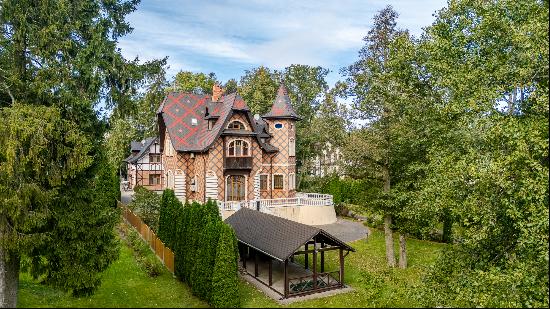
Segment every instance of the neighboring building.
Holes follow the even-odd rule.
[[[209,199],[214,199],[222,202],[231,201],[244,201],[266,199],[291,198],[296,197],[295,178],[296,171],[295,144],[295,122],[300,119],[293,109],[286,88],[281,84],[270,112],[261,117],[252,115],[244,100],[236,93],[224,96],[222,87],[214,85],[213,96],[174,92],[169,93],[157,111],[164,178],[163,188],[173,188],[177,197],[182,201],[191,200],[203,202]]]
[[[135,186],[140,185],[152,190],[158,191],[163,189],[163,166],[161,162],[161,151],[158,137],[151,137],[140,142],[134,141],[131,142],[131,148],[132,154],[124,160],[127,164],[127,170],[130,189],[133,189]]]
[[[311,172],[312,176],[319,176],[321,177],[329,175],[334,174],[341,176],[341,168],[340,166],[342,153],[338,147],[334,147],[330,142],[326,142],[322,151],[322,155],[317,155],[313,161],[313,164]]]

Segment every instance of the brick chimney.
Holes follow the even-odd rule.
[[[222,97],[224,93],[224,89],[217,83],[216,82],[213,86],[212,95],[212,102],[218,102]]]

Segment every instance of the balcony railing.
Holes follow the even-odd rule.
[[[279,207],[304,206],[333,206],[333,195],[312,193],[300,193],[296,193],[296,197],[292,198],[266,199],[243,201],[236,201],[218,202],[219,210],[237,210],[241,208],[247,208],[257,210],[268,213],[271,213],[271,209]]]
[[[252,169],[252,157],[226,157],[224,161],[224,167],[226,170],[231,169],[235,170],[244,169]]]

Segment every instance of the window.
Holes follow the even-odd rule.
[[[229,124],[228,129],[243,130],[245,130],[245,127],[243,123],[239,121],[234,121]]]
[[[290,138],[289,141],[289,156],[295,156],[295,140],[294,138]]]
[[[149,184],[152,185],[158,185],[160,184],[160,180],[161,178],[160,174],[150,174],[149,177]]]
[[[228,156],[249,156],[249,147],[247,142],[243,140],[233,140],[229,145],[228,152]]]
[[[168,134],[166,134],[165,139],[165,147],[164,151],[166,155],[167,156],[173,156],[174,153],[172,145],[170,138]]]
[[[260,175],[260,190],[262,191],[267,190],[268,186],[268,175],[262,174],[264,175]]]
[[[288,189],[291,190],[295,190],[295,174],[291,173],[290,175],[289,173],[289,178],[288,180],[289,184]]]
[[[281,123],[277,123],[273,126],[277,129],[282,129],[283,128],[283,124]]]
[[[149,157],[149,162],[152,163],[160,163],[161,161],[161,156],[158,154],[150,154]]]
[[[283,189],[283,175],[273,175],[273,188],[276,189]]]
[[[227,201],[240,201],[245,200],[245,177],[241,175],[232,175],[227,177],[227,184],[226,188],[227,192]]]
[[[216,121],[212,120],[208,120],[208,130],[212,130],[213,126],[214,126],[214,122]]]

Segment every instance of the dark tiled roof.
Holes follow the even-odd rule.
[[[134,149],[138,149],[139,151],[140,152],[135,155],[131,154],[130,156],[123,160],[124,161],[130,163],[135,163],[145,155],[149,153],[150,146],[155,142],[158,142],[158,137],[151,137],[146,139],[142,142],[132,141],[131,144],[132,151],[134,151]]]
[[[177,151],[202,152],[208,149],[220,135],[225,127],[228,120],[235,112],[244,113],[248,119],[252,124],[254,136],[259,134],[258,130],[252,118],[249,108],[241,97],[236,93],[231,94],[224,97],[221,102],[212,102],[210,95],[199,95],[188,93],[171,92],[167,96],[157,111],[169,133],[172,144]],[[219,117],[211,130],[208,130],[208,118]],[[263,149],[266,144],[261,142],[258,137],[258,141]]]
[[[132,141],[131,144],[131,151],[139,151],[141,150],[142,146],[141,142],[136,141]]]
[[[354,251],[354,249],[322,229],[282,218],[246,208],[242,208],[236,212],[225,220],[235,231],[238,240],[276,259],[283,261],[287,259],[303,245],[317,235],[322,235],[331,245],[340,246],[345,250]]]
[[[288,93],[285,86],[281,82],[281,84],[278,90],[277,95],[275,99],[270,112],[262,116],[264,118],[288,118],[292,119],[299,120],[300,118],[296,113],[292,107]]]

